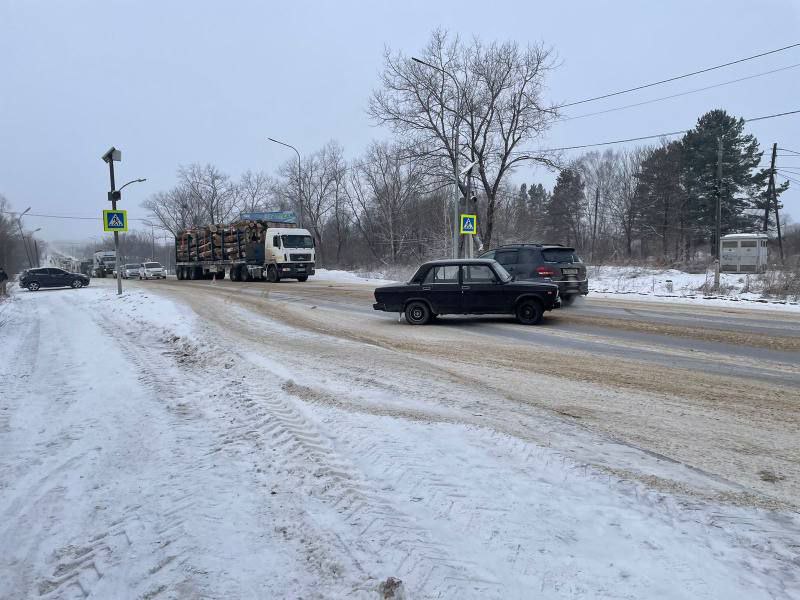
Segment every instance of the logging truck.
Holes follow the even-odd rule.
[[[179,280],[224,279],[226,275],[233,281],[267,280],[275,283],[283,279],[296,279],[304,283],[315,271],[315,251],[313,238],[308,231],[297,227],[294,214],[285,212],[267,212],[263,213],[243,213],[237,222],[229,224],[216,224],[179,231],[175,241],[176,275]]]

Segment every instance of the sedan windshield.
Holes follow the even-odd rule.
[[[313,248],[314,246],[312,237],[308,235],[282,235],[282,245],[286,248]]]
[[[150,269],[154,269],[161,268],[161,265],[158,263],[145,263],[145,268]]]

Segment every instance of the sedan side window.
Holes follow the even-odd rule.
[[[449,284],[458,283],[458,275],[459,267],[456,265],[449,265],[445,266],[436,266],[429,270],[423,282],[425,284],[438,284],[447,283]]]
[[[464,284],[491,284],[496,283],[497,279],[491,267],[487,265],[470,265],[468,266],[464,266],[463,281]]]

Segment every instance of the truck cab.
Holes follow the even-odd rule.
[[[267,279],[272,282],[276,282],[283,278],[290,278],[305,281],[315,273],[315,250],[313,237],[308,230],[299,228],[281,227],[268,227],[265,232],[264,248],[266,272]]]

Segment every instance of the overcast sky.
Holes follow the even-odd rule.
[[[124,151],[117,173],[118,183],[145,176],[149,181],[126,188],[123,206],[132,218],[146,216],[139,205],[149,194],[173,186],[178,165],[210,161],[235,178],[246,169],[273,171],[294,154],[265,140],[267,136],[285,139],[308,154],[332,138],[340,141],[349,156],[357,156],[373,138],[387,135],[372,125],[365,112],[369,94],[376,85],[385,45],[411,55],[423,47],[434,27],[487,40],[541,41],[555,49],[561,64],[549,80],[548,97],[554,102],[572,101],[733,60],[800,41],[800,2],[785,0],[752,2],[740,0],[647,2],[426,1],[354,2],[118,1],[0,0],[0,190],[18,210],[31,205],[31,213],[92,216],[107,207],[108,171],[99,158],[112,144]],[[750,117],[800,109],[799,67],[755,79],[641,107],[555,124],[540,147],[564,146],[626,138],[690,128],[702,112],[720,107],[737,116]],[[565,110],[569,116],[656,98],[800,63],[800,48],[663,86]],[[800,152],[800,114],[747,125],[765,149],[775,143]],[[100,222],[25,217],[27,228],[41,227],[45,240],[82,240],[99,233]],[[553,175],[525,167],[514,173],[515,181],[552,183]],[[800,221],[800,185],[783,196],[787,211]],[[800,155],[778,160],[780,165],[800,171]]]

